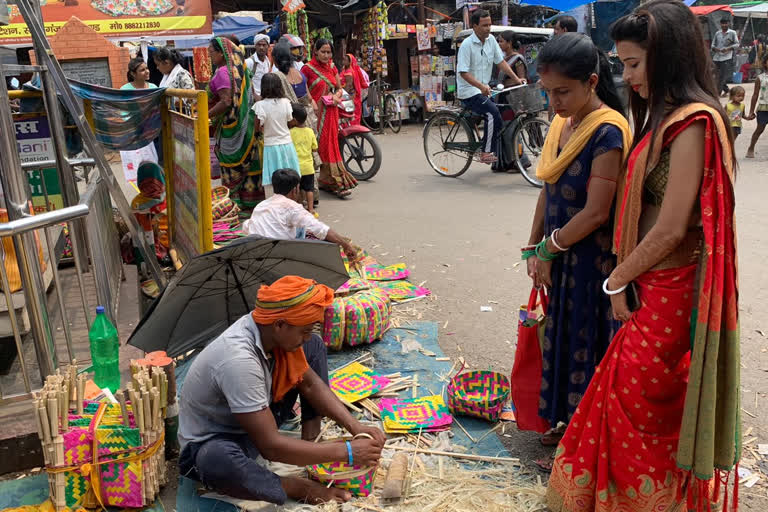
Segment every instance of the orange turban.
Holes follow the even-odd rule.
[[[314,281],[296,276],[286,276],[276,281],[270,286],[264,285],[259,289],[252,317],[255,323],[269,326],[279,320],[283,320],[289,324],[296,326],[304,326],[323,321],[326,307],[332,305],[334,294],[333,290]],[[293,352],[287,352],[277,346],[273,351],[275,364],[272,376],[272,393],[274,401],[279,401],[292,389],[300,383],[309,367],[302,347]]]
[[[283,320],[292,325],[303,326],[323,321],[325,308],[332,304],[334,294],[333,290],[312,280],[306,279],[296,276],[286,276],[276,281],[270,286],[262,285],[258,292],[255,307],[252,313],[252,317],[257,324],[270,325],[279,320]]]

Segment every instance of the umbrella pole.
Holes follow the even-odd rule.
[[[231,260],[227,260],[227,264],[231,270],[238,292],[239,292],[246,310],[248,310],[252,307],[248,303],[241,283],[238,278]]]

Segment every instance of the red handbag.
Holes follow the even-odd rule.
[[[533,287],[525,311],[521,311],[518,329],[518,341],[510,380],[511,386],[511,396],[515,409],[518,429],[543,433],[550,428],[549,422],[538,415],[542,372],[542,350],[540,340],[543,335],[545,323],[548,300],[543,287],[538,290]],[[539,296],[542,314],[537,314],[537,296]]]

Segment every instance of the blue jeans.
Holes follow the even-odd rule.
[[[187,443],[179,458],[179,467],[181,476],[200,481],[207,487],[221,493],[238,499],[259,500],[283,505],[287,498],[277,475],[258,462],[259,451],[246,433],[239,435],[218,435],[201,443]],[[322,379],[328,384],[328,370],[326,348],[320,336],[314,334],[304,346],[305,355],[310,367]],[[298,389],[292,389],[280,402],[273,402],[270,407],[278,427],[290,418],[299,393]],[[318,416],[307,400],[301,397],[302,423]]]
[[[482,143],[482,152],[498,154],[498,142],[499,136],[502,126],[502,118],[497,106],[490,98],[481,94],[476,95],[462,100],[463,104],[475,113],[479,115],[483,116],[485,129]]]

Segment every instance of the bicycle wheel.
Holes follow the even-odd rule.
[[[466,121],[453,113],[447,112],[441,112],[434,115],[426,125],[423,134],[423,140],[425,155],[429,164],[434,171],[443,176],[450,177],[457,177],[463,174],[469,167],[473,159],[474,148],[477,144],[473,133]]]
[[[385,104],[384,106],[386,122],[393,133],[399,133],[402,125],[402,114],[396,99],[393,95],[387,95],[385,98]]]
[[[367,180],[376,175],[380,168],[382,159],[381,149],[372,133],[354,133],[342,139],[340,150],[345,167],[356,179],[362,181]]]
[[[543,182],[536,177],[536,168],[542,153],[544,143],[549,127],[549,122],[532,115],[522,120],[515,133],[514,139],[515,163],[518,169],[526,181],[532,185],[539,188],[543,187]]]

